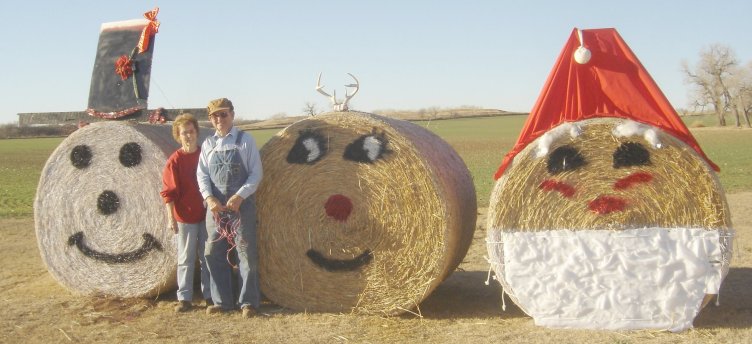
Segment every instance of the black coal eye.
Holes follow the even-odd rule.
[[[384,135],[379,135],[371,134],[362,136],[348,145],[345,150],[343,157],[348,160],[365,163],[372,163],[381,158],[386,152],[387,141]]]
[[[325,154],[327,150],[326,142],[323,136],[317,132],[309,131],[305,131],[300,133],[300,134],[287,156],[287,162],[293,164],[313,164],[322,158]]]
[[[613,168],[650,165],[650,153],[642,144],[635,142],[625,142],[618,147],[613,154]]]
[[[125,144],[121,147],[119,155],[119,159],[122,165],[126,167],[132,167],[137,165],[141,163],[142,157],[142,150],[139,144],[134,142],[130,142]]]
[[[586,161],[579,151],[579,150],[571,146],[566,145],[557,148],[549,155],[547,163],[547,169],[549,173],[553,175],[561,172],[574,170],[586,164]]]
[[[83,169],[89,166],[91,162],[92,157],[92,153],[90,148],[86,145],[79,145],[74,147],[70,155],[70,159],[73,166],[79,169]]]

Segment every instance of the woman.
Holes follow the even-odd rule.
[[[168,222],[166,227],[177,235],[177,273],[178,287],[177,294],[178,304],[175,308],[175,312],[184,312],[192,309],[193,279],[195,268],[195,262],[198,256],[200,264],[202,294],[208,305],[212,305],[210,287],[210,275],[205,263],[204,250],[207,234],[205,219],[206,210],[198,187],[196,173],[201,148],[197,144],[199,127],[196,119],[190,114],[182,114],[175,119],[172,128],[172,133],[175,140],[180,143],[182,147],[175,151],[169,158],[163,172],[163,188],[160,194],[165,202]]]

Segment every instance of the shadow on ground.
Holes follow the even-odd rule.
[[[516,318],[527,317],[506,295],[506,311],[502,311],[501,294],[501,288],[498,282],[492,279],[486,286],[487,271],[458,271],[453,274],[432,293],[420,306],[420,311],[425,318],[434,319],[448,319],[486,317]],[[731,268],[722,285],[720,296],[720,303],[717,307],[714,300],[701,311],[695,320],[694,324],[696,328],[752,328],[752,268]]]
[[[715,299],[702,310],[694,322],[695,328],[709,328],[713,327],[728,328],[748,328],[752,327],[752,268],[731,268],[722,285],[719,297],[720,305],[716,306],[716,300]]]
[[[456,271],[446,280],[427,298],[420,305],[420,311],[423,316],[430,319],[451,319],[458,318],[491,317],[496,316],[506,318],[527,316],[506,297],[506,311],[502,311],[501,290],[500,284],[492,278],[487,286],[485,283],[488,277],[488,271]]]

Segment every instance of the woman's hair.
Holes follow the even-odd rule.
[[[183,113],[176,117],[173,123],[172,128],[172,134],[174,139],[179,143],[181,143],[179,135],[179,131],[181,126],[187,123],[192,123],[198,135],[199,127],[198,122],[192,114],[188,113]]]

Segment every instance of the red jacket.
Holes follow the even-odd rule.
[[[163,172],[163,188],[160,193],[165,203],[174,202],[174,216],[177,221],[183,223],[198,223],[205,219],[206,209],[204,206],[203,199],[199,191],[196,174],[197,167],[200,154],[200,148],[192,153],[185,153],[182,148],[175,151],[169,158]]]

